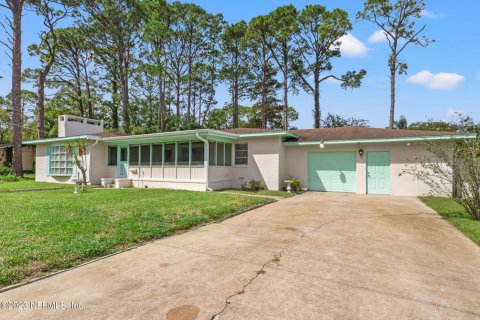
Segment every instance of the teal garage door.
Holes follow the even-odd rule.
[[[308,189],[313,191],[356,192],[356,152],[322,152],[320,153],[308,153]]]

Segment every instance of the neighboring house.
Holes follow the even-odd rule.
[[[79,177],[79,171],[74,166],[65,146],[70,140],[85,139],[91,141],[87,151],[88,179],[89,184],[113,183],[117,186],[130,186],[142,188],[170,188],[202,191],[227,188],[239,188],[241,181],[263,180],[267,188],[273,190],[282,189],[286,179],[294,177],[300,180],[303,188],[315,191],[351,192],[360,194],[423,195],[429,192],[428,187],[414,177],[403,172],[407,167],[417,165],[417,160],[428,155],[421,145],[423,141],[451,139],[455,133],[351,127],[282,131],[263,129],[243,129],[217,130],[205,129],[147,134],[118,136],[110,133],[103,133],[103,122],[71,116],[59,116],[59,137],[25,142],[36,146],[36,180],[67,183]]]
[[[35,153],[34,146],[30,145],[22,145],[22,162],[24,171],[32,171],[34,168],[34,157]],[[0,144],[0,166],[11,166],[12,162],[13,150],[13,144]]]

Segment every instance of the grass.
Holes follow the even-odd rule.
[[[159,189],[86,189],[82,194],[73,194],[73,188],[70,184],[66,189],[37,192],[11,193],[7,192],[0,193],[0,288],[54,271],[74,266],[89,260],[115,252],[151,240],[160,238],[212,221],[217,221],[253,206],[269,202],[269,199],[225,194]],[[28,179],[0,185],[3,190],[51,186],[59,186],[55,184],[35,183]]]
[[[38,188],[62,187],[73,189],[73,185],[61,184],[56,184],[44,182],[36,182],[33,174],[27,173],[29,174],[25,174],[23,178],[20,178],[20,180],[15,182],[5,182],[0,180],[0,192],[8,192],[11,190],[23,189]]]
[[[289,193],[287,191],[269,190],[251,190],[231,189],[224,189],[218,192],[240,193],[245,194],[253,194],[260,195],[273,196],[287,198],[295,195],[297,194],[293,192]]]
[[[465,210],[465,209],[454,200],[450,198],[428,197],[421,197],[422,201],[434,210],[441,216],[447,220],[459,230],[467,237],[480,246],[480,220],[474,220]]]

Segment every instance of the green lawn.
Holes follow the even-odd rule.
[[[56,184],[44,182],[36,182],[32,176],[27,176],[16,182],[8,182],[0,181],[0,192],[8,192],[11,190],[23,189],[38,188],[43,188],[60,187],[69,188],[73,190],[73,185],[60,184]]]
[[[428,197],[421,197],[422,201],[433,209],[440,215],[447,220],[465,235],[473,241],[478,245],[480,245],[480,221],[472,219],[466,212],[465,209],[454,200],[450,198]]]
[[[294,196],[297,193],[289,193],[285,191],[271,190],[257,190],[255,191],[251,190],[231,189],[224,189],[219,191],[220,193],[222,192],[235,193],[250,194],[261,195],[274,196],[281,197],[285,198]]]
[[[12,284],[53,271],[70,267],[94,258],[109,254],[140,243],[170,235],[180,230],[184,230],[201,224],[222,219],[247,208],[272,201],[268,199],[216,193],[158,189],[86,189],[82,194],[73,194],[73,185],[61,190],[55,190],[18,193],[0,192],[0,287]],[[59,186],[55,184],[40,184],[27,180],[17,182],[3,183],[0,186],[3,190],[50,186]]]

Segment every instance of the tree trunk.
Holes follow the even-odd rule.
[[[284,54],[283,68],[284,80],[284,126],[284,130],[288,130],[288,55],[285,51]]]
[[[129,103],[128,80],[128,74],[127,76],[128,69],[128,65],[123,56],[124,52],[119,54],[120,62],[119,69],[121,85],[122,101],[123,126],[124,133],[128,134],[130,130],[130,116]]]
[[[319,81],[319,74],[315,74],[314,77],[314,128],[320,128],[321,124],[321,117],[320,102]]]
[[[389,128],[392,129],[394,128],[394,124],[395,102],[395,80],[396,73],[395,66],[391,67],[390,68],[390,80],[391,84],[390,97],[390,111],[389,124]]]
[[[261,105],[261,128],[267,128],[267,95],[266,91],[267,87],[266,83],[267,73],[267,63],[264,55],[263,59],[262,68],[262,84]]]
[[[39,77],[37,83],[38,88],[37,89],[37,101],[36,105],[37,113],[37,135],[38,139],[43,139],[44,137],[44,133],[45,129],[44,124],[44,117],[45,109],[44,105],[45,95],[45,86],[46,74],[43,69],[39,74]]]
[[[13,27],[12,34],[13,32],[12,69],[12,107],[13,111],[12,115],[13,131],[13,160],[12,166],[13,172],[16,176],[20,176],[23,174],[22,151],[22,131],[21,122],[22,104],[21,100],[22,64],[22,53],[21,49],[22,41],[22,17],[23,1],[12,1]]]
[[[177,75],[176,80],[176,120],[176,129],[177,131],[180,130],[180,89],[180,85],[181,77],[178,73]]]
[[[88,115],[89,118],[92,119],[94,118],[94,113],[92,100],[91,96],[90,83],[88,74],[85,65],[85,82],[87,99]]]
[[[112,86],[112,127],[113,129],[117,129],[119,128],[119,124],[118,103],[118,79],[114,76],[112,82],[111,80]]]

